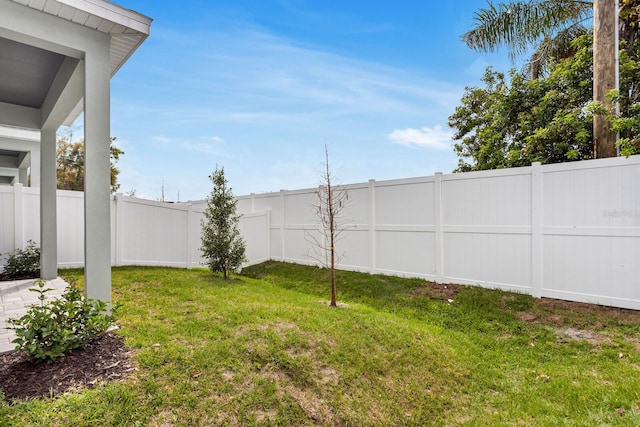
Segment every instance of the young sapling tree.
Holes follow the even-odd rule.
[[[202,229],[201,239],[203,256],[206,260],[206,264],[212,272],[221,272],[226,280],[229,276],[229,272],[238,268],[247,260],[245,255],[246,245],[240,233],[238,226],[241,215],[237,214],[236,209],[237,202],[234,198],[232,190],[229,186],[224,174],[224,168],[219,168],[216,164],[216,169],[209,178],[213,184],[212,193],[206,198],[207,206],[204,212],[205,218],[201,221]]]
[[[320,221],[320,238],[308,235],[316,259],[322,262],[324,266],[330,270],[331,282],[331,295],[330,306],[337,307],[336,286],[336,265],[339,261],[336,244],[340,240],[340,236],[344,230],[344,223],[341,214],[348,200],[348,194],[345,187],[335,183],[336,178],[330,167],[328,148],[325,145],[325,159],[320,176],[320,185],[317,192],[317,204],[313,205],[314,211]]]

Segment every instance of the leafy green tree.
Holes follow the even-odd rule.
[[[201,221],[202,229],[201,239],[202,243],[201,249],[209,269],[213,272],[222,272],[224,278],[227,279],[229,272],[238,268],[247,260],[245,255],[246,245],[237,226],[241,215],[237,214],[236,209],[237,203],[225,177],[223,168],[217,167],[209,178],[213,184],[213,190],[206,199],[207,205],[204,214],[205,218]]]
[[[620,55],[621,87],[620,95],[621,115],[616,116],[603,110],[601,105],[592,102],[592,39],[588,35],[577,38],[572,44],[576,54],[557,63],[546,78],[531,80],[512,70],[508,80],[504,74],[487,69],[483,78],[484,88],[467,88],[459,106],[449,118],[449,124],[454,130],[454,150],[459,158],[457,171],[492,169],[528,165],[532,162],[553,163],[593,158],[593,114],[608,114],[608,119],[614,129],[620,131],[623,151],[625,155],[633,154],[639,148],[637,135],[640,128],[640,108],[639,102],[640,63],[638,43]]]
[[[620,137],[618,143],[621,155],[627,156],[640,153],[640,38],[633,41],[631,48],[620,51],[620,93],[609,93],[613,102],[618,102],[620,114],[609,116],[613,131],[618,133]],[[640,13],[640,5],[636,11],[636,13]]]
[[[84,191],[84,171],[85,167],[84,156],[84,141],[72,142],[66,138],[60,138],[57,142],[56,155],[57,153],[57,188],[65,190]],[[120,170],[115,166],[124,151],[114,145],[115,137],[111,137],[110,146],[110,180],[111,192],[114,193],[121,187],[118,181],[118,177]]]
[[[610,126],[606,116],[615,111],[608,94],[615,86],[615,26],[619,26],[620,34],[629,45],[633,43],[637,34],[639,0],[622,0],[620,4],[620,19],[615,23],[615,8],[613,0],[510,0],[495,6],[490,0],[486,9],[480,9],[476,14],[475,26],[461,37],[472,48],[483,51],[493,51],[502,46],[506,46],[512,57],[535,49],[529,61],[530,75],[534,80],[552,69],[555,61],[567,58],[575,53],[571,42],[577,37],[587,33],[587,28],[584,24],[593,20],[594,54],[593,81],[593,99],[602,105],[605,109],[598,109],[593,121],[594,153],[595,157],[611,157],[616,155],[615,144],[616,137]]]

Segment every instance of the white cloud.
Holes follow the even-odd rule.
[[[487,67],[491,65],[491,64],[481,57],[474,60],[465,70],[469,75],[475,78],[480,79],[484,74]],[[480,82],[473,82],[474,86]]]
[[[255,120],[276,120],[298,118],[302,115],[317,118],[379,114],[431,114],[454,108],[464,88],[458,85],[431,79],[424,75],[382,64],[360,60],[326,51],[316,46],[297,43],[290,39],[282,38],[256,27],[242,27],[231,31],[207,33],[178,45],[181,53],[195,61],[184,65],[190,68],[184,71],[178,67],[155,70],[157,77],[168,82],[162,93],[170,97],[159,104],[171,107],[159,107],[157,112],[171,122],[225,121],[229,119],[251,123]],[[205,47],[199,41],[203,39],[211,40]],[[210,92],[210,98],[201,96]]]
[[[430,148],[440,150],[449,150],[451,147],[451,141],[454,134],[448,130],[443,130],[441,126],[438,125],[432,128],[426,127],[419,129],[408,128],[395,130],[388,135],[389,140],[394,143],[411,147],[424,148]]]
[[[130,141],[137,152],[145,152],[145,163],[134,167],[149,176],[157,176],[160,169],[184,172],[176,164],[189,170],[191,176],[202,177],[202,188],[197,190],[188,184],[181,185],[185,198],[202,198],[207,192],[207,176],[216,162],[224,163],[229,174],[235,173],[233,185],[241,194],[317,185],[318,159],[291,159],[293,153],[304,151],[321,152],[326,143],[344,147],[344,163],[349,165],[348,176],[357,179],[379,178],[383,171],[371,168],[379,156],[398,155],[397,172],[385,168],[384,177],[406,176],[407,170],[424,171],[424,163],[409,167],[417,160],[403,150],[396,150],[383,138],[400,123],[421,123],[425,116],[430,118],[428,124],[443,123],[454,110],[464,90],[462,85],[434,79],[427,73],[359,59],[318,46],[276,36],[260,28],[242,25],[223,31],[209,32],[186,38],[177,33],[155,39],[168,42],[157,56],[157,62],[145,66],[135,90],[143,93],[130,100],[126,90],[113,95],[113,109],[124,129],[115,134]],[[440,150],[429,161],[448,154],[452,165],[443,169],[454,169],[455,158],[450,147],[450,135],[438,127],[418,129],[399,129],[388,135],[389,140],[403,145]],[[147,189],[137,181],[129,185],[143,194],[154,194],[157,183],[151,179]],[[170,66],[165,62],[167,54],[175,54],[186,59]],[[224,141],[216,140],[213,134],[224,137]],[[134,148],[124,159],[134,155]],[[123,168],[123,178],[130,171]]]
[[[225,143],[224,139],[217,136],[212,136],[214,137],[199,138],[195,140],[183,141],[180,143],[180,147],[185,150],[223,157],[230,157],[224,150],[223,147]]]
[[[203,137],[195,137],[191,139],[176,139],[160,135],[151,137],[151,140],[168,149],[175,149],[221,156],[228,157],[228,155],[224,150],[225,140],[219,136]]]
[[[155,136],[151,137],[152,141],[162,144],[168,144],[174,141],[170,138],[160,135],[157,136]]]

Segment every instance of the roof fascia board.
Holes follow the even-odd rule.
[[[132,10],[126,9],[113,3],[97,0],[56,0],[57,2],[85,12],[131,29],[149,36],[152,19],[144,15]]]
[[[0,37],[3,37],[79,59],[83,58],[85,52],[93,48],[96,42],[103,43],[106,35],[98,31],[69,21],[8,0],[0,0],[3,4],[3,11],[0,15]],[[61,27],[66,27],[61,31]]]

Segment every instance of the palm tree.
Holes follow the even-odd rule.
[[[529,60],[530,74],[531,78],[536,78],[545,73],[552,64],[553,59],[565,58],[573,54],[570,41],[589,30],[584,24],[593,18],[594,50],[594,101],[600,102],[611,111],[611,106],[606,94],[615,87],[615,6],[613,0],[511,0],[496,6],[488,0],[488,8],[479,10],[476,14],[476,25],[462,36],[463,41],[473,49],[492,52],[505,44],[512,59],[535,48]],[[594,157],[611,157],[616,155],[615,142],[615,135],[610,129],[604,116],[596,115],[594,119]],[[623,0],[624,4],[637,2]]]
[[[481,51],[492,52],[505,45],[512,60],[523,54],[535,50],[528,62],[531,78],[537,78],[548,70],[552,58],[565,58],[573,54],[570,43],[575,37],[586,33],[589,29],[584,25],[592,16],[594,2],[575,0],[512,0],[507,3],[494,4],[489,1],[486,9],[481,8],[476,12],[475,25],[471,30],[462,35],[462,39],[470,48]]]

